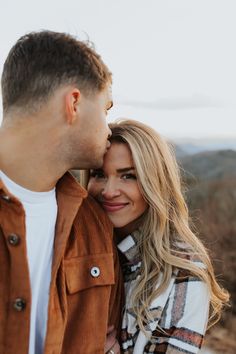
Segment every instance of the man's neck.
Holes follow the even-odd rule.
[[[55,187],[58,180],[66,171],[65,169],[61,168],[57,165],[56,160],[52,155],[50,149],[47,145],[46,138],[44,142],[44,147],[39,140],[38,142],[36,137],[30,136],[27,137],[11,129],[0,129],[0,169],[13,181],[23,187],[30,190],[39,192],[48,191]]]

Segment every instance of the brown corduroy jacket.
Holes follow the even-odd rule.
[[[106,335],[108,325],[113,324],[119,328],[123,291],[123,287],[119,264],[116,250],[113,245],[112,234],[112,227],[106,216],[94,200],[87,196],[87,193],[68,172],[57,184],[56,189],[58,208],[58,214],[56,226],[48,311],[48,319],[45,343],[44,354],[103,354]],[[11,195],[0,180],[0,354],[28,354],[30,319],[31,294],[25,234],[25,217],[24,210],[21,204],[15,197]]]

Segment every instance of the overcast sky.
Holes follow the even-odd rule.
[[[0,71],[8,52],[18,37],[31,30],[48,29],[68,32],[83,39],[89,38],[112,71],[114,80],[113,91],[115,105],[110,114],[111,120],[121,116],[140,120],[151,125],[168,137],[183,136],[197,137],[206,136],[236,136],[236,0],[230,0],[101,0],[69,0],[65,1],[47,0],[34,1],[30,0],[10,1],[1,4],[0,21]]]

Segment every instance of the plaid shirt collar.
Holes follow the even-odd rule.
[[[121,253],[125,256],[129,263],[134,264],[135,264],[138,262],[140,262],[140,256],[138,244],[138,231],[137,231],[132,234],[129,235],[118,244],[117,246]]]

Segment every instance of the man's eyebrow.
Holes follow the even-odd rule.
[[[113,106],[113,101],[109,101],[108,105],[107,110],[110,110]]]
[[[117,172],[122,173],[123,172],[127,172],[132,170],[136,170],[135,169],[134,167],[127,167],[125,168],[117,169]]]

